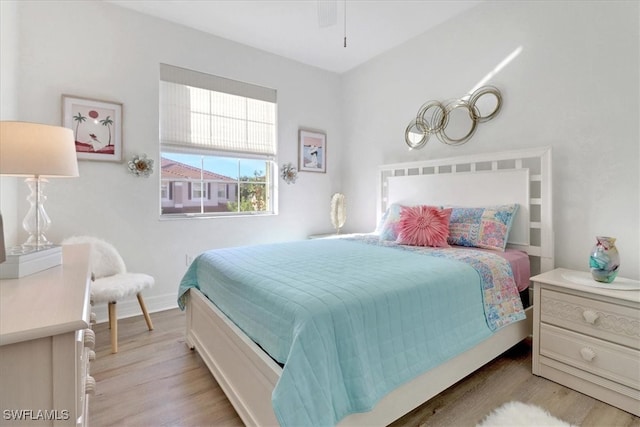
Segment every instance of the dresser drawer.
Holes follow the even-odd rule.
[[[562,327],[637,349],[640,349],[640,311],[632,308],[559,292],[543,288],[541,292],[540,310],[541,322]]]
[[[601,340],[549,325],[542,324],[540,328],[540,354],[547,357],[629,387],[640,391],[640,351]]]

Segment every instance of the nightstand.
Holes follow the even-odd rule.
[[[326,238],[330,237],[339,236],[339,234],[338,234],[334,232],[330,233],[318,234],[310,235],[309,234],[308,239],[313,239]]]
[[[90,328],[91,321],[89,245],[75,245],[63,247],[63,264],[25,277],[0,281],[0,385],[0,409],[2,413],[2,425],[74,426],[79,427],[88,425],[88,395],[95,391],[95,381],[89,374],[89,363],[94,357],[95,334]]]
[[[609,285],[594,281],[589,272],[581,272],[565,269],[556,269],[531,278],[534,289],[534,309],[532,370],[535,375],[541,376],[634,414],[640,417],[640,282],[618,277]]]

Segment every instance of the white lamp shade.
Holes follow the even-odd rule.
[[[78,177],[78,168],[73,131],[67,128],[27,122],[0,121],[0,175],[48,177]]]

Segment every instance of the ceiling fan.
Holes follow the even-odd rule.
[[[337,20],[338,0],[317,0],[317,6],[318,24],[320,28],[327,28],[337,24]],[[347,48],[346,25],[346,0],[342,0],[344,11],[343,18],[344,16],[344,47]]]

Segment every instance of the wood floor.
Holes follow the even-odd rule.
[[[104,324],[95,325],[97,358],[91,365],[91,374],[97,382],[97,393],[90,398],[89,423],[92,427],[115,426],[243,426],[241,421],[197,353],[188,349],[184,340],[185,314],[176,309],[152,314],[155,331],[148,331],[142,316],[119,320],[119,353],[111,355],[108,325]],[[584,426],[640,426],[640,418],[569,389],[531,374],[531,344],[525,341],[407,415],[393,423],[392,427],[409,426],[473,426],[493,409],[508,401],[515,400],[540,405],[555,416],[575,425]]]

